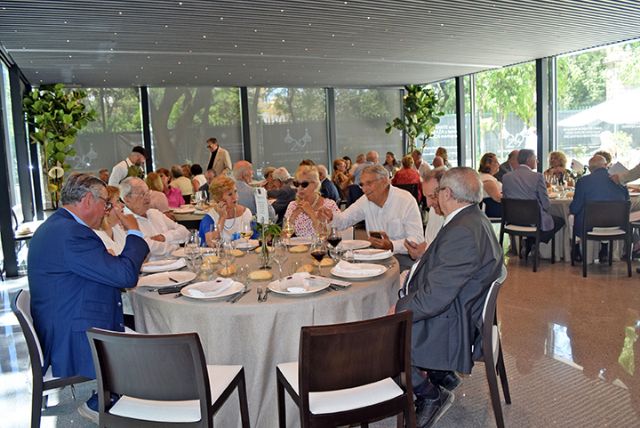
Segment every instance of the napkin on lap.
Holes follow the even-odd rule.
[[[382,266],[373,265],[369,264],[359,264],[347,262],[343,260],[338,263],[334,269],[336,271],[339,273],[347,274],[368,275],[373,276],[378,275],[384,272],[385,268]]]
[[[189,293],[192,297],[209,298],[215,297],[221,294],[233,285],[234,280],[230,278],[223,278],[219,277],[212,281],[206,281],[197,283],[192,285],[189,289]]]

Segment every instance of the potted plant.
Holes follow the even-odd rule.
[[[23,107],[27,117],[27,122],[34,128],[30,135],[31,143],[41,143],[44,150],[43,163],[43,173],[46,177],[53,207],[57,208],[58,206],[64,173],[70,169],[70,165],[66,161],[67,157],[76,155],[74,144],[79,130],[95,119],[95,110],[87,108],[83,101],[87,93],[81,89],[66,90],[63,84],[45,85],[33,90],[23,98]]]
[[[388,135],[394,128],[405,132],[409,140],[409,152],[413,151],[416,146],[416,139],[420,137],[422,150],[424,150],[427,140],[433,136],[436,126],[440,121],[440,117],[444,115],[439,106],[439,98],[433,88],[419,85],[407,85],[405,88],[406,93],[403,99],[403,109],[404,117],[400,118],[395,118],[391,123],[387,123],[385,131]]]

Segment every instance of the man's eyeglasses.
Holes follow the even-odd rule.
[[[363,180],[360,184],[360,186],[361,188],[368,187],[372,186],[373,184],[379,180],[380,179],[376,179],[365,182]]]
[[[293,181],[293,183],[294,187],[299,188],[297,187],[307,188],[311,183],[307,181],[297,182],[299,181]]]

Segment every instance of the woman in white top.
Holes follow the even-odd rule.
[[[502,183],[498,181],[494,175],[497,173],[500,167],[497,157],[494,153],[484,153],[481,159],[478,170],[483,186],[483,201],[485,205],[485,212],[488,217],[501,217],[502,215],[501,201],[502,195]]]
[[[237,238],[242,232],[245,225],[251,225],[252,215],[251,211],[238,203],[238,196],[235,181],[228,176],[222,175],[214,178],[210,186],[210,196],[213,200],[214,204],[205,217],[201,220],[200,227],[200,235],[205,238],[205,241],[209,247],[213,247],[216,240],[234,240],[234,234]],[[216,225],[215,230],[211,231],[213,225]]]
[[[120,192],[118,187],[112,186],[107,186],[107,198],[108,202],[100,229],[94,229],[94,231],[103,242],[106,248],[111,255],[118,256],[123,251],[126,241],[126,232],[121,226],[116,211],[122,214],[124,206],[120,200]]]
[[[192,180],[193,194],[197,193],[200,189],[200,187],[207,183],[206,177],[204,176],[202,167],[198,164],[192,164],[190,169],[192,176]]]

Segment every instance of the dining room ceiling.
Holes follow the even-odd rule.
[[[376,87],[431,82],[484,70],[640,37],[640,2],[627,0],[346,0],[266,0],[256,1],[222,0],[211,1],[197,0],[85,0],[81,1],[15,0],[0,2],[0,44],[32,84],[62,82],[86,87],[165,86],[282,86],[305,87]]]

